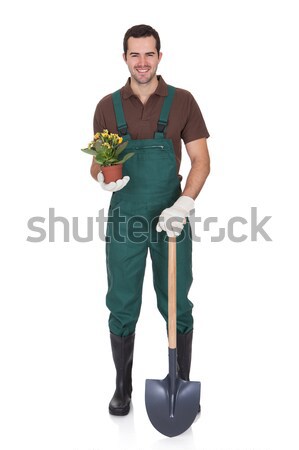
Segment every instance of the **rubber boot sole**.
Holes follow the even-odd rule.
[[[124,416],[128,414],[130,410],[130,404],[123,408],[110,408],[110,405],[109,408],[109,412],[111,415],[120,416]]]

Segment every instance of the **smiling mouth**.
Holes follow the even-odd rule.
[[[135,69],[138,73],[143,74],[147,73],[150,69],[149,68],[145,69],[137,68]]]

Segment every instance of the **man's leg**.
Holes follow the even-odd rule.
[[[106,256],[108,283],[108,289],[106,297],[106,304],[110,311],[109,324],[111,343],[113,358],[116,370],[116,389],[109,405],[109,412],[114,415],[125,415],[129,413],[132,388],[132,379],[131,375],[132,371],[135,330],[140,311],[142,296],[142,290],[147,252],[147,243],[140,243],[132,242],[126,237],[124,243],[113,234],[113,227],[109,223],[107,229]],[[123,225],[123,231],[122,235],[127,236]]]
[[[189,333],[193,328],[193,320],[192,313],[193,303],[188,299],[188,295],[192,282],[192,242],[190,232],[189,234],[190,226],[188,222],[184,228],[182,233],[177,239],[177,328],[177,332],[183,334]],[[157,234],[150,244],[150,252],[152,260],[154,286],[157,297],[157,307],[167,323],[168,313],[168,239],[166,233],[162,232]]]

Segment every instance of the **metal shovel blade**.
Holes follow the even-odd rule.
[[[169,372],[167,376],[164,380],[146,380],[145,385],[145,403],[148,416],[153,426],[164,435],[170,437],[177,436],[187,430],[192,424],[197,414],[200,401],[200,381],[185,381],[177,377],[177,350],[170,348],[168,354],[169,368]]]
[[[198,412],[200,400],[200,382],[185,381],[179,378],[175,379],[175,387],[172,393],[170,374],[163,380],[146,379],[145,395],[146,409],[152,425],[161,433],[169,437],[174,437],[186,431],[193,423]]]

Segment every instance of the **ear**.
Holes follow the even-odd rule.
[[[122,55],[125,62],[126,64],[127,62],[126,54],[124,52],[123,55]]]
[[[159,63],[161,60],[163,55],[162,52],[159,52]]]

